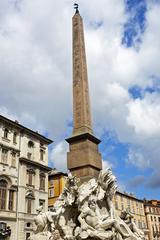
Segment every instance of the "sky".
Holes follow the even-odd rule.
[[[94,129],[94,134],[102,140],[99,149],[102,154],[103,162],[103,168],[111,167],[117,178],[119,190],[134,193],[139,198],[160,199],[160,94],[160,23],[159,19],[160,13],[160,0],[154,0],[79,0],[79,10],[84,22],[90,96]],[[71,136],[73,123],[72,110],[72,17],[74,13],[73,0],[0,0],[0,114],[17,121],[55,141],[49,148],[49,165],[62,171],[66,171],[66,154],[68,150],[68,144],[64,139]]]

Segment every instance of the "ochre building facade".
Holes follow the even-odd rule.
[[[67,174],[62,172],[57,171],[56,169],[53,169],[49,172],[48,177],[48,206],[49,210],[53,208],[55,202],[63,190],[65,185],[65,182]]]

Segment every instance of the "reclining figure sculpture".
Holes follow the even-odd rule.
[[[34,233],[30,238],[30,240],[80,240],[84,239],[95,240],[140,240],[144,239],[144,233],[140,230],[137,227],[132,220],[132,216],[128,210],[122,211],[120,218],[116,213],[113,203],[113,198],[117,188],[116,183],[116,179],[111,170],[109,169],[100,172],[98,179],[93,178],[86,182],[80,185],[79,180],[75,177],[69,174],[67,178],[65,187],[61,195],[60,195],[51,212],[42,213],[42,209],[38,207],[38,214],[35,218],[34,221],[37,227]]]

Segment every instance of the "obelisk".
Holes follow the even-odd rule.
[[[85,47],[83,26],[83,22],[82,18],[79,13],[78,4],[75,4],[76,11],[72,19],[73,39],[73,135],[69,138],[65,140],[69,143],[69,151],[67,154],[67,162],[68,168],[72,174],[78,177],[83,181],[88,179],[92,177],[98,177],[99,172],[102,168],[102,162],[101,155],[98,151],[98,145],[101,141],[93,135],[92,123],[91,118],[91,111],[90,106],[89,93],[86,58]]]

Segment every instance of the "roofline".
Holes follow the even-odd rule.
[[[36,137],[41,139],[47,143],[48,145],[54,142],[50,139],[49,139],[42,135],[37,132],[34,131],[20,124],[19,123],[5,117],[1,115],[0,116],[0,120],[2,120],[11,124],[15,126],[21,130],[23,130],[31,134]]]
[[[146,206],[159,207],[160,207],[160,205],[159,204],[155,204],[148,202],[145,201],[144,204]]]
[[[48,173],[48,177],[56,176],[59,175],[68,176],[67,173],[59,172],[55,173]]]
[[[146,201],[153,201],[160,202],[160,200],[155,199],[151,199]]]
[[[148,203],[144,202],[144,206],[149,206],[157,208],[160,208],[160,205],[156,205],[151,203]]]
[[[119,192],[121,191],[117,191],[115,192],[124,196],[128,197],[141,202],[145,202],[141,199],[138,199],[137,197],[129,195],[130,194]]]

